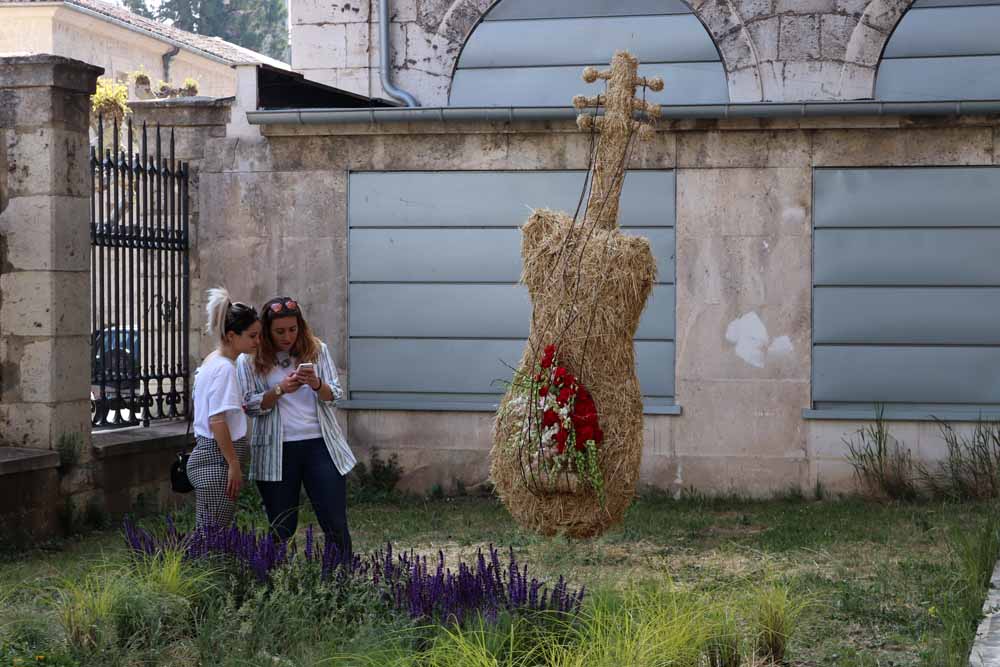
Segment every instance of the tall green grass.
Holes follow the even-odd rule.
[[[935,667],[967,667],[976,629],[982,617],[982,608],[989,588],[991,576],[1000,554],[1000,513],[991,516],[979,525],[965,530],[952,529],[949,539],[956,575],[951,588],[937,607],[945,632],[926,663]]]
[[[85,664],[100,657],[113,665],[116,656],[123,658],[127,654],[155,656],[165,648],[190,636],[198,616],[221,592],[215,570],[183,562],[182,551],[174,550],[159,555],[130,559],[124,563],[109,563],[96,568],[82,579],[66,579],[52,590],[51,605],[54,618],[70,651]]]
[[[605,590],[592,595],[577,618],[562,618],[546,614],[508,619],[492,625],[477,619],[460,627],[438,628],[429,637],[404,633],[389,641],[330,657],[330,663],[347,667],[592,667],[740,667],[771,663],[780,664],[807,602],[797,599],[795,593],[779,583],[748,587],[728,592],[692,592],[667,583],[655,586],[630,586],[624,592]]]

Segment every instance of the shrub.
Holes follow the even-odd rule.
[[[948,422],[936,420],[947,447],[947,457],[932,470],[923,465],[918,466],[919,477],[934,496],[954,500],[986,500],[1000,497],[1000,421],[978,419],[971,434],[958,433]]]
[[[299,555],[295,542],[281,543],[269,532],[229,528],[199,529],[187,534],[181,533],[169,519],[166,534],[158,537],[126,520],[124,527],[126,542],[135,554],[154,557],[168,550],[181,550],[187,560],[223,557],[233,561],[263,585],[282,567],[318,567],[322,579],[337,587],[358,578],[383,593],[395,609],[407,613],[410,618],[461,623],[469,613],[480,613],[490,620],[496,620],[502,612],[549,610],[569,615],[578,611],[585,594],[584,587],[573,591],[562,576],[553,585],[528,575],[528,566],[519,564],[511,548],[506,564],[502,564],[498,550],[491,546],[486,554],[479,549],[475,563],[458,562],[456,572],[445,567],[444,556],[439,550],[436,563],[411,551],[395,555],[391,545],[364,558],[356,554],[349,557],[339,554],[334,542],[324,542],[321,549],[315,542],[313,526],[307,526],[303,551]]]
[[[117,120],[120,125],[124,118],[131,113],[128,103],[128,85],[116,82],[112,79],[102,77],[98,79],[95,92],[91,97],[92,119],[96,126],[96,118],[103,117],[106,127],[110,127],[113,120]]]
[[[918,498],[918,490],[915,482],[916,474],[910,451],[890,436],[884,414],[884,406],[879,405],[876,409],[874,422],[856,432],[856,438],[844,439],[848,449],[847,457],[861,486],[870,494],[901,500],[912,500]]]
[[[803,614],[812,604],[811,600],[796,594],[784,585],[773,584],[763,586],[752,591],[747,602],[750,640],[754,652],[763,659],[779,663],[784,661],[789,641],[797,628]]]
[[[130,75],[133,81],[136,85],[149,86],[151,82],[149,75],[145,71],[143,65],[137,70],[133,71]]]
[[[55,591],[53,606],[58,623],[74,653],[89,660],[99,655],[139,651],[155,651],[164,646],[183,639],[193,631],[195,621],[218,588],[215,570],[198,563],[183,563],[184,551],[174,548],[167,548],[153,555],[137,554],[125,564],[100,566],[81,581],[67,580]]]
[[[398,462],[398,456],[394,454],[390,455],[388,459],[382,459],[377,448],[372,448],[369,465],[359,460],[347,481],[348,495],[350,502],[383,502],[398,498],[396,487],[404,472]]]

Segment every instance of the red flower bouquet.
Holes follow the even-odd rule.
[[[604,504],[604,484],[598,460],[598,452],[603,443],[603,433],[600,427],[596,405],[592,396],[577,378],[559,363],[556,345],[545,346],[543,355],[534,368],[516,372],[514,384],[516,389],[508,406],[518,416],[520,428],[516,429],[514,446],[529,456],[524,458],[530,468],[530,478],[552,486],[564,475],[572,475],[593,489]]]

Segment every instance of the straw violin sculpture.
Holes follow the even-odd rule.
[[[659,117],[660,107],[635,98],[636,88],[663,90],[662,79],[638,77],[638,61],[627,52],[617,52],[607,72],[588,67],[582,73],[585,82],[608,81],[604,95],[574,97],[580,129],[592,135],[591,166],[584,192],[589,189],[584,216],[542,209],[535,210],[522,228],[523,283],[527,286],[533,307],[528,343],[497,412],[491,454],[491,477],[501,498],[519,524],[540,533],[584,537],[600,534],[619,521],[635,495],[642,449],[643,407],[635,365],[633,338],[656,276],[656,263],[647,239],[622,234],[617,223],[623,182],[634,139],[656,136],[649,122]],[[586,111],[603,107],[604,115]]]

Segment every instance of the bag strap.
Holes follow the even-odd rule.
[[[191,433],[193,425],[193,399],[194,385],[197,374],[197,370],[192,374],[191,387],[185,398],[186,412],[186,419],[187,423],[185,436],[189,436]],[[186,445],[180,450],[182,454],[184,449],[188,449]],[[185,442],[187,441],[187,437],[185,437]]]

